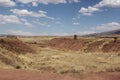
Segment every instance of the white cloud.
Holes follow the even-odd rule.
[[[18,9],[13,9],[9,11],[13,12],[12,13],[23,16],[29,15],[29,16],[33,14],[33,12],[31,11],[29,11],[25,9],[20,10]]]
[[[0,6],[9,7],[15,6],[16,4],[14,1],[10,0],[0,0]]]
[[[27,20],[23,18],[20,20],[23,22],[27,22]]]
[[[120,0],[103,0],[101,1],[97,4],[93,5],[95,6],[90,6],[87,8],[82,7],[79,11],[80,14],[81,12],[81,14],[89,16],[93,14],[94,12],[99,11],[100,11],[100,8],[105,7],[112,7],[113,8],[120,7]]]
[[[69,36],[73,34],[62,32],[64,33],[54,33],[50,35],[57,36]]]
[[[40,10],[39,12],[35,12],[29,11],[26,9],[21,9],[23,10],[17,9],[11,9],[10,11],[15,14],[21,16],[26,16],[37,17],[41,18],[42,17],[50,19],[55,19],[52,17],[50,17],[46,15],[47,13],[47,12]]]
[[[0,24],[9,24],[7,23],[18,24],[23,25],[27,27],[31,27],[34,26],[25,19],[19,19],[17,16],[13,15],[0,15]]]
[[[79,13],[82,13],[84,15],[89,15],[87,16],[92,15],[93,12],[98,11],[99,11],[99,9],[94,7],[88,6],[90,7],[86,8],[82,7],[79,11]]]
[[[69,3],[75,2],[76,3],[80,2],[80,0],[68,0]]]
[[[76,22],[74,22],[73,25],[80,25],[80,23]]]
[[[25,19],[23,17],[21,20],[24,26],[25,25],[27,27],[32,27],[34,26]]]
[[[32,2],[32,5],[36,7],[38,6],[38,3],[36,2]]]
[[[26,32],[18,30],[8,30],[7,32],[8,34],[17,35],[21,35],[30,36],[34,35],[34,34],[30,32]]]
[[[34,25],[30,24],[32,23],[26,22],[23,24],[28,27],[32,27]]]
[[[90,31],[81,31],[73,33],[65,33],[67,32],[59,33],[54,33],[50,35],[61,36],[70,36],[75,34],[78,35],[86,35],[96,33],[96,32],[92,30]]]
[[[115,22],[111,22],[111,23],[102,24],[102,25],[92,28],[93,30],[104,31],[108,31],[120,29],[120,23]]]
[[[33,6],[37,6],[39,3],[47,5],[50,4],[58,4],[63,3],[64,4],[68,2],[70,3],[74,2],[77,3],[81,1],[77,0],[15,0],[24,4],[32,3]]]
[[[12,23],[16,24],[20,24],[21,22],[19,18],[17,16],[13,15],[0,15],[0,24]]]
[[[35,3],[33,2],[39,3],[46,4],[46,5],[50,3],[54,4],[65,3],[66,3],[66,0],[16,0],[19,2],[26,4],[31,3]]]
[[[42,10],[39,10],[39,13],[43,14],[47,14],[47,12]]]
[[[81,17],[79,13],[78,15],[72,18],[72,20],[76,21],[80,19],[80,18]]]
[[[37,21],[33,21],[33,23],[34,23],[41,26],[51,27],[51,25],[49,23]]]
[[[96,32],[92,30],[90,31],[84,31],[78,32],[75,34],[80,35],[86,35],[96,33]]]
[[[95,7],[120,7],[120,0],[102,0],[102,1],[95,5]]]

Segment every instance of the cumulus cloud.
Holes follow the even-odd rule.
[[[23,17],[21,20],[23,25],[27,27],[33,27],[33,25],[25,19]]]
[[[51,3],[54,4],[62,3],[66,3],[66,0],[16,0],[19,2],[26,4],[35,2],[45,4]]]
[[[50,17],[46,15],[48,13],[46,12],[41,10],[38,12],[29,11],[26,9],[20,9],[22,10],[18,9],[11,9],[10,11],[14,14],[21,16],[28,16],[42,18],[40,17],[51,19],[55,19],[52,17]]]
[[[0,6],[9,7],[15,6],[16,4],[14,1],[10,0],[0,0]]]
[[[20,35],[29,36],[33,36],[34,34],[30,32],[27,32],[19,30],[7,30],[6,32],[9,34],[16,35]]]
[[[69,3],[75,2],[76,3],[80,2],[80,0],[68,0]]]
[[[93,30],[104,31],[108,31],[120,29],[120,23],[114,22],[110,22],[112,23],[108,23],[100,25],[96,27],[92,28]]]
[[[100,8],[105,7],[112,7],[113,8],[120,7],[120,0],[104,0],[100,1],[97,5],[96,3],[94,6],[90,6],[87,8],[82,7],[79,11],[80,14],[81,12],[81,14],[89,16],[93,14],[91,13],[97,12],[95,11],[100,11]]]
[[[0,24],[12,23],[16,24],[20,24],[21,22],[19,18],[17,16],[13,15],[0,15]]]
[[[25,9],[20,10],[18,9],[12,9],[11,12],[18,15],[24,16],[28,15],[32,15],[34,13],[31,11],[29,11]]]
[[[58,4],[63,3],[64,4],[68,2],[70,3],[74,2],[77,3],[81,1],[77,0],[15,0],[24,4],[32,3],[33,6],[37,6],[39,3],[47,5],[50,4]]]
[[[102,0],[102,1],[95,5],[94,7],[120,7],[120,0]]]
[[[99,8],[97,8],[89,6],[90,7],[86,8],[82,7],[79,11],[79,13],[82,13],[84,15],[89,15],[87,16],[92,15],[93,12],[98,11],[99,11]]]

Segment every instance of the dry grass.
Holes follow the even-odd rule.
[[[31,69],[41,70],[43,71],[47,71],[55,73],[68,74],[80,74],[92,72],[98,72],[115,71],[119,71],[120,67],[119,68],[120,64],[120,56],[119,56],[116,54],[112,54],[96,53],[86,53],[88,54],[84,53],[76,52],[75,53],[71,52],[65,52],[53,49],[47,48],[45,49],[44,49],[39,53],[37,55],[29,54],[24,55],[24,60],[28,62],[29,62],[28,68],[29,67]]]
[[[39,37],[23,37],[25,38],[19,37],[19,39],[25,42],[32,43],[37,42],[37,43],[41,42],[39,43],[45,42],[54,38],[57,38],[55,37],[46,36],[43,36]]]
[[[25,53],[23,54],[35,52],[35,50],[34,49],[30,47],[31,46],[27,44],[16,38],[2,38],[4,39],[0,39],[0,47],[10,51],[14,53],[20,54],[23,53],[21,54]]]
[[[36,54],[23,54],[17,55],[12,52],[9,51],[4,49],[0,48],[0,67],[3,68],[16,68],[16,66],[20,66],[23,69],[29,69],[33,70],[48,71],[54,73],[68,74],[72,75],[76,74],[84,74],[92,72],[97,72],[120,71],[120,53],[111,54],[105,53],[95,52],[97,53],[82,53],[78,51],[77,52],[67,51],[62,51],[50,48],[41,48],[36,51]],[[43,38],[19,38],[23,41],[28,42],[35,42],[33,41],[39,42],[43,42],[53,39],[50,37],[47,37]],[[37,48],[39,48],[38,46]]]
[[[23,69],[27,68],[26,62],[16,54],[10,51],[6,50],[2,48],[0,48],[0,68],[16,68],[18,66]]]

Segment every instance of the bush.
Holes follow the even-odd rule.
[[[16,66],[16,69],[21,69],[21,66]]]

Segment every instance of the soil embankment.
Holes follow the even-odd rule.
[[[97,40],[87,39],[79,39],[75,40],[70,38],[54,38],[56,39],[51,39],[53,40],[49,41],[48,45],[51,47],[63,50],[69,50],[76,51],[91,52],[111,52],[109,53],[114,52],[120,52],[120,40],[118,40],[115,42],[112,40],[107,40],[101,39],[103,40],[99,40],[95,39]]]
[[[26,53],[32,53],[36,51],[34,49],[30,47],[31,46],[23,42],[16,38],[3,38],[1,39],[0,40],[0,47],[15,53],[25,54]]]

